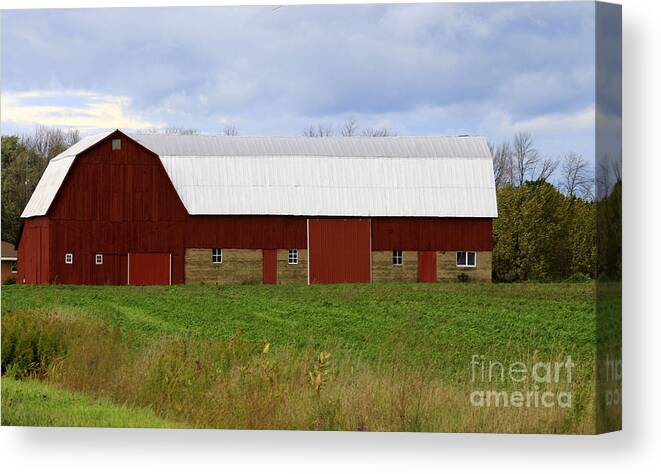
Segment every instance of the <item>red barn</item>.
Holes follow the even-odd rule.
[[[405,281],[454,281],[462,275],[475,280],[491,280],[492,220],[498,214],[491,155],[482,137],[383,137],[271,138],[198,135],[127,134],[118,130],[85,138],[51,160],[24,211],[22,233],[18,249],[18,282],[27,283],[166,285],[199,282],[232,283],[323,283]]]

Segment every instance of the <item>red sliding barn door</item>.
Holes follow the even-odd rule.
[[[171,284],[170,276],[171,274],[171,255],[168,253],[132,253],[128,255],[128,279],[130,285],[167,285]]]
[[[325,218],[323,219],[309,219],[308,237],[309,241],[309,261],[310,283],[362,283],[371,281],[371,224],[369,219],[357,219]]]
[[[277,250],[273,249],[263,249],[263,284],[277,284]]]
[[[437,281],[436,262],[436,251],[418,251],[418,281],[432,283]]]

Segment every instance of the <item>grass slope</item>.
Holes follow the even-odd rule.
[[[25,426],[84,427],[117,427],[174,428],[182,426],[157,418],[150,409],[120,407],[108,401],[96,401],[84,395],[76,394],[47,385],[35,380],[15,380],[9,377],[2,377],[2,425]]]

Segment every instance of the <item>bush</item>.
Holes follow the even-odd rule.
[[[519,280],[518,275],[512,272],[499,273],[494,271],[492,274],[492,277],[494,282],[503,283],[512,283]]]
[[[493,272],[498,281],[528,280],[537,281],[561,281],[578,272],[593,276],[597,256],[596,247],[595,203],[589,201],[568,197],[559,192],[553,185],[543,182],[529,182],[519,187],[507,186],[497,190],[499,217],[493,221]]]
[[[99,365],[109,366],[100,355],[105,346],[114,347],[119,340],[119,332],[109,330],[97,323],[92,323],[78,319],[76,314],[54,311],[45,315],[31,312],[10,312],[2,316],[2,343],[1,372],[16,378],[36,377],[44,378],[53,367],[58,365],[64,359],[74,354],[85,354],[88,361],[84,371],[92,377]],[[101,371],[108,367],[100,367]]]
[[[6,285],[15,285],[17,282],[16,278],[14,277],[10,277],[3,283]]]
[[[583,273],[580,272],[576,272],[568,278],[566,280],[567,282],[574,283],[586,283],[591,281],[591,278],[587,275]]]
[[[457,277],[458,281],[464,283],[465,283],[470,281],[470,277],[466,274],[464,273],[460,273]]]

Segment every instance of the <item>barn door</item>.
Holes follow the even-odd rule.
[[[277,250],[273,249],[263,249],[263,284],[277,284]]]
[[[128,285],[171,285],[171,254],[167,253],[132,253],[128,255]]]
[[[432,283],[437,281],[436,262],[436,251],[418,251],[418,281],[423,282]]]
[[[308,220],[309,260],[310,283],[367,283],[371,281],[371,221],[366,219],[318,218]]]

